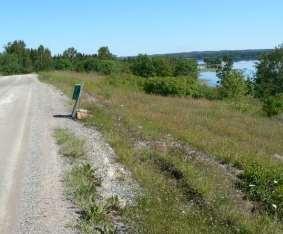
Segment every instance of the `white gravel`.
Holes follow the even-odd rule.
[[[104,199],[117,195],[124,204],[132,202],[138,187],[131,177],[130,173],[120,164],[116,162],[116,155],[97,130],[84,127],[79,123],[66,118],[54,118],[53,115],[60,114],[68,114],[71,109],[67,98],[52,87],[41,83],[37,80],[36,75],[26,75],[24,76],[16,76],[0,79],[0,207],[0,233],[76,233],[70,227],[76,219],[76,209],[71,202],[65,199],[63,183],[63,173],[66,167],[64,160],[57,154],[58,148],[52,135],[55,128],[68,128],[81,137],[86,138],[89,154],[89,158],[97,170],[98,175],[102,178],[102,185],[99,191]]]

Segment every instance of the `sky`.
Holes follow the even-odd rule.
[[[152,54],[212,50],[237,49],[250,49],[273,48],[283,42],[283,0],[277,0],[151,0],[43,0],[18,0],[8,1],[0,0],[0,45],[1,49],[7,42],[20,39],[25,41],[28,47],[36,47],[42,44],[52,50],[53,54],[57,54],[69,47],[75,47],[78,51],[86,53],[95,53],[100,46],[109,46],[111,52],[119,56],[128,56],[143,53]]]

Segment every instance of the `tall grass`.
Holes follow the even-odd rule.
[[[199,233],[282,233],[282,162],[280,158],[283,151],[283,125],[279,120],[264,118],[260,112],[261,108],[255,100],[245,100],[240,103],[230,103],[222,101],[212,101],[201,99],[165,97],[146,95],[141,91],[138,78],[130,76],[126,77],[98,77],[92,74],[88,75],[75,73],[60,73],[56,72],[46,74],[41,78],[45,81],[53,84],[66,92],[71,89],[70,85],[81,80],[88,82],[83,105],[93,112],[93,117],[87,120],[86,124],[99,127],[118,155],[120,160],[132,170],[134,176],[145,189],[145,194],[138,201],[137,206],[129,208],[126,217],[133,222],[135,227],[143,232],[160,233]],[[191,146],[193,151],[206,153],[207,158],[199,158],[197,152],[190,155],[176,147],[172,147],[172,143]],[[225,165],[241,172],[239,178],[224,169]],[[240,188],[253,202],[246,201],[238,190]],[[136,147],[138,144],[145,147]],[[89,95],[95,98],[90,99]]]

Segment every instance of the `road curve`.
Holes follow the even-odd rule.
[[[57,127],[57,121],[53,118],[53,114],[61,114],[66,111],[66,100],[59,92],[48,86],[39,82],[36,75],[21,75],[19,76],[0,77],[0,233],[72,233],[72,229],[68,228],[74,219],[73,215],[72,205],[64,197],[63,184],[62,180],[63,164],[62,160],[57,154],[57,147],[52,136],[53,129]]]

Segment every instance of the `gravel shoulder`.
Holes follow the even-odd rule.
[[[0,156],[1,163],[0,169],[0,233],[76,233],[70,227],[76,219],[76,209],[70,201],[66,200],[63,183],[63,175],[66,165],[62,157],[58,156],[58,148],[53,137],[54,129],[59,128],[68,128],[79,136],[86,139],[89,158],[97,170],[98,175],[102,177],[102,185],[100,193],[103,198],[107,198],[116,195],[126,204],[133,200],[136,186],[132,180],[130,174],[123,166],[116,162],[114,152],[97,130],[83,127],[80,123],[64,118],[54,118],[53,115],[66,114],[70,112],[69,100],[55,88],[39,82],[35,74],[21,76],[1,77],[0,82]]]

